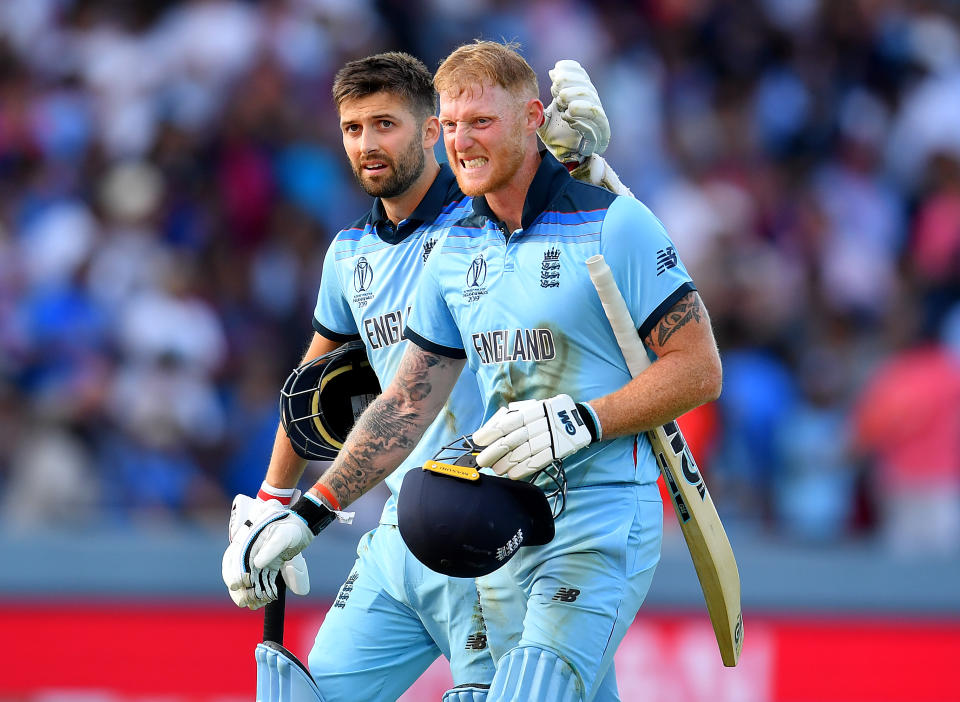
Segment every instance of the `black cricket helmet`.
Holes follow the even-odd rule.
[[[280,401],[281,423],[296,453],[302,458],[316,460],[333,460],[342,447],[349,432],[362,412],[381,391],[378,379],[368,360],[363,342],[351,341],[326,354],[304,363],[292,371],[282,387]]]
[[[468,435],[456,442],[445,446],[420,469],[410,469],[404,477],[398,499],[398,525],[402,538],[415,557],[433,571],[453,577],[476,577],[493,572],[503,565],[523,546],[543,545],[550,542],[555,534],[554,519],[562,510],[565,503],[566,479],[559,461],[540,472],[553,487],[549,495],[535,484],[482,473],[477,469],[476,456],[480,449]]]

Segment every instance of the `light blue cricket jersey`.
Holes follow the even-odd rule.
[[[315,330],[326,338],[339,341],[363,339],[370,362],[384,389],[394,376],[407,345],[404,329],[422,272],[441,230],[470,212],[470,200],[461,193],[449,166],[445,164],[416,210],[396,227],[388,220],[378,198],[368,215],[338,233],[326,253],[313,323]],[[479,426],[483,413],[475,376],[465,370],[440,414],[427,430],[417,447],[402,467],[385,479],[391,493],[384,507],[380,523],[396,524],[396,500],[404,473],[411,467],[420,466],[442,447]]]
[[[483,198],[473,198],[473,213],[443,234],[426,266],[408,323],[407,337],[422,348],[451,357],[465,358],[477,377],[485,404],[484,419],[513,400],[545,399],[564,392],[579,402],[594,399],[620,388],[631,379],[584,262],[598,252],[605,256],[642,338],[678,300],[695,288],[661,223],[641,202],[574,180],[554,158],[545,152],[524,203],[521,228],[509,236]],[[659,469],[644,435],[603,441],[564,460],[569,487],[621,482],[654,483]]]

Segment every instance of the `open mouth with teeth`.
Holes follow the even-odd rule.
[[[461,167],[467,170],[480,168],[488,163],[488,159],[485,157],[476,157],[469,159],[461,159],[460,162]]]
[[[362,164],[363,171],[370,173],[375,173],[384,170],[388,167],[388,163],[381,161],[373,161]]]

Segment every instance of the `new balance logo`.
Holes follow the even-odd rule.
[[[678,258],[674,247],[670,246],[657,252],[657,274],[658,276],[667,270],[676,267],[678,264]]]
[[[487,636],[483,633],[476,633],[468,635],[465,650],[482,650],[487,648]]]
[[[558,591],[552,598],[553,601],[558,601],[570,603],[575,601],[581,592],[578,588],[567,588],[561,587]]]

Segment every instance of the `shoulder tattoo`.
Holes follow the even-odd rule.
[[[698,294],[694,290],[681,298],[660,320],[651,331],[646,343],[657,348],[661,347],[681,328],[691,322],[696,323],[701,323],[705,317],[704,311]]]

